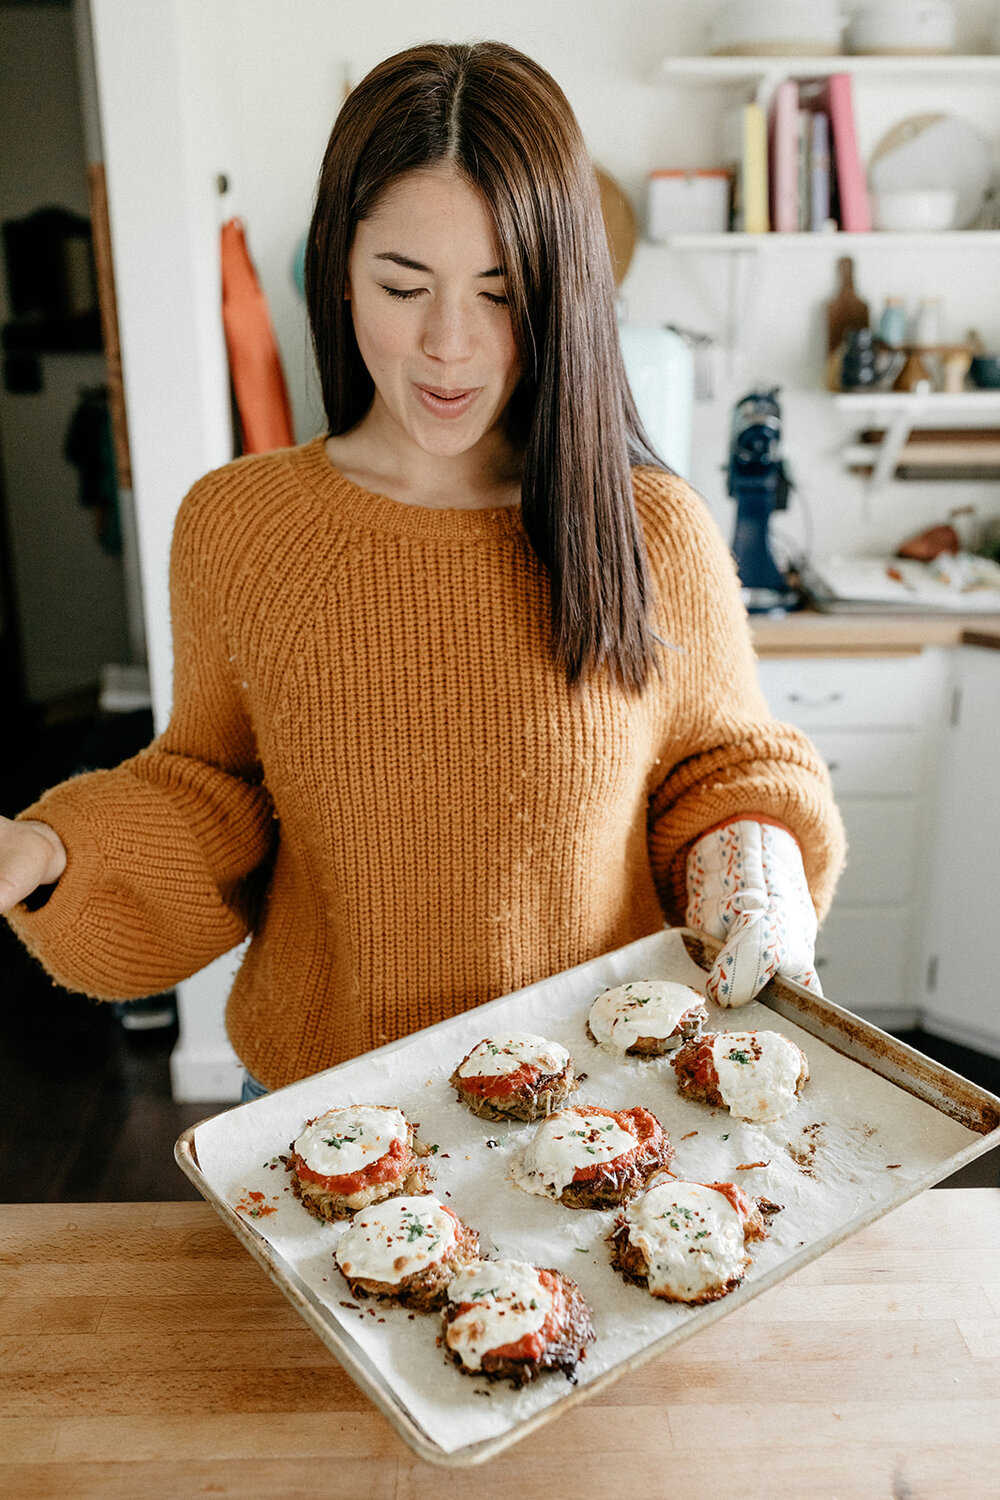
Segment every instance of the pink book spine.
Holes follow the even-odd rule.
[[[830,76],[828,94],[832,141],[840,208],[840,228],[847,232],[866,232],[871,230],[871,218],[866,181],[858,150],[852,100],[851,79],[849,74],[839,73]]]
[[[770,133],[771,223],[774,230],[780,232],[794,232],[799,228],[798,197],[798,87],[794,80],[785,80],[776,88],[771,106]]]

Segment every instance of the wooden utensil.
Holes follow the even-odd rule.
[[[602,210],[616,285],[620,286],[628,270],[635,249],[637,230],[635,214],[629,199],[619,184],[600,168],[594,167],[598,182]]]
[[[838,289],[827,310],[827,354],[831,354],[839,349],[849,331],[870,327],[869,306],[856,293],[853,280],[853,259],[845,256],[837,261]]]

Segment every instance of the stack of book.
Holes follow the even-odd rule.
[[[786,79],[777,86],[768,112],[757,102],[732,110],[725,122],[727,159],[734,176],[732,229],[750,233],[781,232],[870,231],[871,221],[867,187],[857,145],[850,74],[840,72],[821,79]]]

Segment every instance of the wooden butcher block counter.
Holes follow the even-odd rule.
[[[715,1500],[985,1500],[1000,1496],[1000,1189],[927,1191],[753,1300],[477,1468],[446,1471],[413,1456],[206,1204],[199,1203],[0,1206],[0,1494],[15,1500],[45,1497],[141,1500],[204,1495],[439,1500],[441,1495],[480,1500],[627,1500],[631,1496]]]
[[[755,646],[759,656],[867,655],[882,656],[913,653],[927,646],[956,646],[965,644],[1000,648],[1000,616],[987,614],[895,614],[891,613],[851,614],[824,613],[808,609],[781,616],[751,615],[751,627]]]

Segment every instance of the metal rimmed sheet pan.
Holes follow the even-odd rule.
[[[716,945],[694,933],[675,930],[656,934],[197,1125],[180,1137],[175,1153],[183,1170],[410,1447],[426,1460],[451,1467],[481,1462],[634,1368],[756,1295],[874,1220],[1000,1142],[1000,1101],[835,1005],[793,984],[778,980],[752,1006],[730,1012],[708,1006],[713,1030],[777,1029],[799,1043],[808,1056],[812,1076],[795,1111],[776,1123],[755,1126],[679,1096],[669,1061],[613,1058],[588,1041],[584,1027],[594,995],[611,984],[646,978],[677,979],[701,989]],[[434,1191],[480,1232],[483,1252],[557,1267],[578,1282],[591,1304],[598,1339],[572,1385],[555,1373],[518,1392],[461,1374],[436,1346],[438,1319],[380,1307],[376,1319],[354,1302],[332,1259],[341,1228],[315,1222],[290,1193],[280,1159],[307,1119],[337,1105],[362,1102],[397,1104],[418,1125],[421,1138],[436,1147]],[[658,1115],[676,1145],[675,1173],[699,1181],[729,1180],[783,1205],[768,1241],[753,1247],[753,1264],[742,1286],[720,1302],[692,1308],[657,1301],[613,1272],[606,1243],[613,1212],[577,1211],[521,1192],[508,1181],[507,1166],[535,1127],[484,1122],[459,1104],[447,1081],[456,1063],[484,1036],[508,1029],[535,1030],[568,1046],[584,1079],[574,1101],[622,1108],[641,1103]]]

